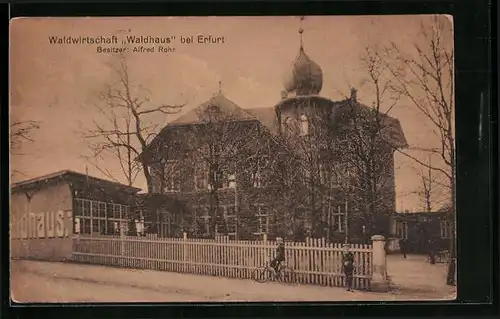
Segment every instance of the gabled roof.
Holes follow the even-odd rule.
[[[164,127],[151,143],[148,146],[148,148],[159,141],[159,139],[163,138],[169,128],[177,126],[202,124],[207,121],[204,117],[211,106],[216,106],[221,113],[229,120],[236,121],[258,121],[272,133],[277,135],[279,131],[277,116],[274,107],[267,107],[244,109],[240,107],[219,91],[212,98],[186,113]],[[408,146],[407,142],[400,123],[398,120],[387,115],[383,115],[382,120],[384,125],[382,134],[386,137],[387,141],[391,142],[392,146],[399,148],[404,148]],[[276,107],[294,100],[311,99],[311,98],[329,102],[341,106],[346,101],[333,101],[327,98],[315,94],[310,96],[302,96],[292,97],[279,101]],[[358,107],[363,110],[369,110],[369,107],[360,103],[356,103]],[[145,155],[141,154],[135,160],[139,160]]]
[[[398,119],[394,118],[389,115],[380,112],[381,126],[380,131],[383,139],[392,146],[396,148],[407,148],[408,144],[406,139],[401,125]],[[373,108],[361,103],[356,102],[356,106],[363,112],[369,111],[373,110]]]
[[[91,185],[100,186],[111,187],[127,192],[136,193],[140,191],[141,189],[134,187],[111,181],[91,176],[81,173],[69,170],[62,170],[49,174],[30,179],[15,183],[11,184],[11,191],[13,192],[24,189],[28,189],[38,187],[42,187],[45,185],[58,179],[68,181],[83,181],[87,182]]]
[[[382,117],[383,127],[381,133],[385,141],[391,143],[394,147],[401,148],[406,148],[409,146],[408,144],[401,125],[398,119],[385,115]]]
[[[204,116],[211,106],[216,106],[221,113],[227,120],[238,121],[257,121],[259,122],[273,133],[277,133],[276,118],[273,108],[245,109],[242,108],[232,101],[219,91],[207,101],[178,118],[164,127],[148,146],[148,149],[162,138],[164,137],[169,128],[186,125],[192,125],[201,124],[205,122]],[[143,156],[148,156],[142,153],[135,159],[140,161]]]
[[[199,124],[205,122],[203,117],[211,106],[216,106],[219,110],[225,116],[229,119],[237,121],[250,120],[256,120],[255,116],[246,111],[230,100],[224,95],[220,91],[210,99],[192,110],[181,116],[169,124],[171,126],[180,125],[195,124]]]

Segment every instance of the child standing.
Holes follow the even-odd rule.
[[[354,260],[354,256],[352,252],[350,250],[350,246],[347,244],[344,245],[345,252],[342,259],[343,265],[344,275],[345,273],[346,279],[347,291],[353,291],[352,287],[353,285],[353,280]]]

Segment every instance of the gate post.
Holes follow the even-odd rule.
[[[387,274],[386,263],[385,238],[381,235],[375,235],[371,237],[373,250],[372,265],[371,291],[379,292],[389,292],[389,282]]]
[[[184,273],[187,272],[188,268],[187,264],[188,260],[188,255],[187,257],[188,251],[187,243],[188,237],[187,232],[183,232],[183,270]]]

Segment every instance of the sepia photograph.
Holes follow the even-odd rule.
[[[453,17],[445,15],[139,17],[87,18],[15,18],[10,23],[10,282],[12,303],[208,302],[391,301],[455,300],[457,291],[456,274],[455,115]]]

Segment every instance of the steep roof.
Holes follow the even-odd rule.
[[[394,118],[387,114],[379,113],[381,120],[381,126],[380,131],[382,136],[385,141],[391,144],[391,146],[398,148],[407,148],[408,144],[401,125],[398,119]],[[357,107],[364,112],[371,111],[374,109],[362,103],[356,102]]]
[[[387,115],[382,116],[383,127],[381,131],[385,141],[390,142],[394,146],[398,148],[407,148],[408,144],[401,125],[398,119],[391,117]]]
[[[232,101],[219,91],[208,100],[197,107],[182,115],[164,127],[148,146],[148,149],[162,138],[164,137],[168,129],[176,126],[201,124],[205,122],[204,116],[211,106],[215,106],[219,109],[217,110],[228,119],[235,121],[258,121],[271,131],[273,133],[277,133],[277,128],[274,123],[276,119],[273,108],[245,109],[242,108]],[[144,156],[148,157],[143,152],[135,159],[140,161]]]
[[[218,107],[219,111],[229,118],[233,120],[256,120],[255,116],[246,111],[230,100],[224,95],[219,91],[219,92],[212,97],[212,98],[186,113],[175,120],[169,124],[170,126],[192,124],[197,124],[205,122],[204,121],[203,115],[208,111],[210,107],[214,106]]]
[[[162,138],[169,128],[177,126],[188,125],[194,125],[206,122],[204,116],[211,106],[216,106],[219,112],[229,119],[236,121],[247,121],[251,120],[258,121],[273,134],[279,134],[277,115],[274,107],[265,107],[246,109],[240,107],[219,91],[207,101],[178,118],[164,127],[161,131],[149,145],[148,148]],[[391,117],[387,115],[383,115],[382,120],[384,125],[382,134],[391,142],[394,147],[403,148],[408,147],[401,125],[398,119]],[[312,98],[329,101],[335,104],[342,105],[343,101],[339,101],[335,102],[318,95],[302,96],[288,98],[278,102],[277,106],[290,101],[298,99],[305,99]],[[356,103],[360,109],[369,110],[369,107],[360,103]],[[140,160],[145,154],[140,154],[136,160]]]

